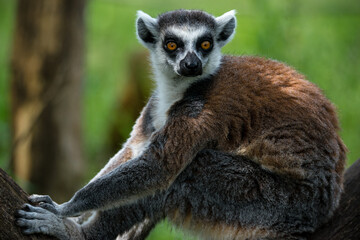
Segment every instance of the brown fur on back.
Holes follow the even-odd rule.
[[[336,164],[336,170],[341,177],[344,165],[346,148],[338,135],[339,127],[335,107],[323,95],[320,89],[313,84],[305,80],[304,76],[282,63],[275,61],[257,57],[237,57],[225,56],[223,60],[222,66],[213,83],[212,91],[208,96],[208,104],[219,117],[220,121],[229,127],[224,135],[223,144],[220,148],[247,156],[270,170],[278,173],[289,174],[295,177],[302,178],[310,177],[306,172],[307,165],[326,166],[320,162],[328,158]]]

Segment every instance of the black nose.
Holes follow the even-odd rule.
[[[190,76],[197,76],[202,74],[202,65],[201,60],[197,57],[195,53],[191,53],[189,52],[185,57],[184,59],[180,61],[180,73],[181,75],[189,77]]]
[[[189,69],[194,69],[198,68],[199,64],[196,60],[195,62],[188,61],[186,62],[185,63],[185,67]]]

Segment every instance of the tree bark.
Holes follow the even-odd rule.
[[[25,239],[54,239],[54,238],[42,235],[36,235],[26,236],[21,233],[20,228],[15,225],[15,218],[14,216],[16,211],[25,203],[29,201],[27,199],[28,195],[1,169],[0,170],[0,239],[16,239],[20,240]]]
[[[19,0],[18,4],[11,65],[12,74],[11,85],[12,115],[12,135],[13,139],[12,156],[12,169],[17,177],[23,182],[28,183],[32,188],[25,188],[32,192],[51,195],[56,201],[61,202],[67,200],[79,186],[83,171],[83,159],[81,133],[81,105],[84,50],[84,14],[85,0],[39,0],[33,1]]]
[[[308,236],[308,240],[356,240],[360,239],[360,183],[360,159],[346,171],[345,178],[345,191],[342,197],[338,208],[329,222],[320,228],[314,233]],[[14,212],[19,209],[23,203],[27,202],[27,194],[7,176],[5,172],[0,169],[0,239],[47,239],[40,236],[36,236],[33,238],[27,238],[20,233],[20,229],[14,225]]]

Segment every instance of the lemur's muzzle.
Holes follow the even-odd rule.
[[[179,72],[182,76],[191,77],[197,76],[202,74],[202,64],[201,60],[197,57],[195,53],[192,53],[188,52],[184,59],[180,61],[180,72]]]

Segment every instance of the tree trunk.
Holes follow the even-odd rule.
[[[84,12],[85,0],[38,0],[34,1],[18,0],[18,6],[11,64],[12,71],[11,88],[12,112],[12,135],[13,139],[12,156],[12,169],[18,178],[33,187],[28,191],[43,194],[49,194],[57,201],[61,202],[67,200],[79,186],[83,171],[83,160],[81,134],[81,105],[83,69],[84,43]]]
[[[14,216],[15,212],[25,203],[29,201],[27,199],[28,195],[1,169],[0,170],[0,239],[16,239],[20,240],[25,239],[54,239],[54,238],[42,235],[36,235],[26,236],[22,234],[19,227],[14,224],[15,219]]]
[[[360,159],[346,171],[345,178],[345,192],[342,196],[339,207],[335,212],[333,217],[329,222],[319,229],[313,234],[307,237],[310,240],[356,240],[360,239],[360,183]],[[16,210],[18,210],[23,203],[27,202],[26,193],[9,178],[5,172],[0,169],[0,239],[29,239],[22,236],[19,228],[14,225],[14,214]],[[31,238],[35,240],[39,238]]]

